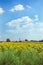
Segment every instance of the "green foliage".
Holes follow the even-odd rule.
[[[8,38],[7,37],[6,42],[10,42],[10,39]]]
[[[33,48],[29,49],[25,49],[21,51],[21,52],[15,49],[11,50],[8,50],[0,51],[0,65],[43,65],[43,55],[40,54],[40,56],[37,50]]]
[[[27,65],[38,65],[40,58],[37,52],[38,51],[34,49],[30,49],[29,51],[25,49],[25,50],[22,51],[21,55],[22,63],[24,63],[21,65],[25,65],[24,64]]]

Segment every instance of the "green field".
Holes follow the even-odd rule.
[[[43,43],[37,42],[0,42],[0,65],[43,65]]]

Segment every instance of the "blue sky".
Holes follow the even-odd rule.
[[[0,0],[0,40],[6,40],[6,38],[10,38],[12,40],[19,40],[19,38],[22,40],[28,39],[29,40],[39,40],[43,39],[43,0]]]

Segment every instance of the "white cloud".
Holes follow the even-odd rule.
[[[29,9],[31,9],[33,8],[29,5],[27,5],[25,6]]]
[[[0,14],[3,14],[4,12],[3,8],[0,7]]]
[[[33,20],[38,21],[39,20],[39,16],[37,15],[33,16],[36,18]]]
[[[36,24],[39,28],[43,28],[43,22],[36,22]]]
[[[24,10],[24,6],[20,4],[19,4],[17,5],[16,5],[12,8],[10,10],[11,12],[18,11]]]
[[[34,31],[32,30],[36,31],[34,30],[39,31],[41,31],[39,32],[43,31],[43,22],[35,22],[35,24],[33,18],[32,20],[29,16],[25,16],[17,19],[12,20],[6,24],[7,26],[11,27],[15,27],[17,31],[20,30],[28,29],[30,31]],[[10,31],[12,31],[11,29]]]
[[[6,32],[14,33],[14,30],[6,30]]]
[[[26,32],[27,28],[30,33],[33,29],[34,24],[32,19],[28,16],[26,16],[16,19],[12,20],[6,24],[7,26],[15,28],[14,27],[17,29],[11,30],[11,29],[6,31],[13,33],[14,33],[15,30],[17,34],[17,30],[18,32],[23,31],[25,30]]]
[[[17,19],[12,20],[5,25],[7,25],[11,27],[17,26],[16,27],[18,28],[21,24],[21,27],[25,27],[23,28],[30,26],[28,27],[32,26],[31,27],[33,26],[33,21],[29,16],[25,16]]]
[[[36,32],[36,34],[41,35],[43,35],[43,28],[35,28],[34,32],[35,30]]]
[[[21,11],[25,9],[31,9],[33,8],[29,5],[26,5],[25,7],[21,4],[17,4],[19,5],[14,5],[9,11],[13,12],[17,11]]]
[[[23,37],[25,38],[34,39],[42,39],[43,37],[43,22],[38,22],[40,21],[36,22],[28,16],[25,16],[17,19],[12,20],[6,24],[8,27],[12,27],[8,29],[7,28],[6,32],[14,35],[14,34],[18,36],[19,38],[19,34],[20,36],[20,37],[24,38]],[[16,27],[16,29],[13,28]],[[34,24],[34,22],[35,22],[35,23]],[[29,36],[30,36],[30,37],[29,38]]]
[[[36,29],[35,27],[36,32],[40,33],[41,35],[43,32],[43,22],[37,22],[35,23]]]

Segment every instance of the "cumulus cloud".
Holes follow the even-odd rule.
[[[32,20],[29,16],[26,16],[19,18],[9,21],[11,22],[6,23],[6,25],[10,27],[14,27],[18,30],[19,29],[20,31],[20,29],[24,30],[25,29],[29,29],[30,31],[34,30],[38,31],[42,31],[43,29],[43,22],[35,22],[35,24],[33,18]]]
[[[25,32],[27,28],[30,32],[31,30],[32,32],[34,24],[32,19],[28,16],[26,16],[16,19],[9,21],[11,22],[6,23],[7,26],[15,28],[14,27],[17,29],[13,30],[6,30],[9,32],[14,33],[12,32],[16,31],[20,32],[20,30],[24,31],[25,29]]]
[[[16,11],[20,11],[24,10],[24,6],[20,4],[16,5],[12,8],[9,10],[12,12]]]
[[[33,16],[36,18],[33,20],[38,21],[39,20],[39,16],[37,15]]]
[[[29,9],[31,9],[33,8],[29,5],[27,5],[25,6]]]
[[[29,16],[24,16],[25,17],[17,18],[17,19],[12,20],[9,22],[5,24],[9,27],[9,29],[6,30],[6,32],[14,35],[15,34],[16,35],[17,34],[17,35],[20,35],[21,37],[24,36],[25,39],[26,37],[30,39],[33,37],[33,39],[40,39],[40,38],[43,38],[43,22],[40,22],[38,21],[36,22],[34,21],[34,19],[30,18]],[[16,27],[16,29],[13,28]],[[12,27],[10,28],[10,27]],[[34,22],[35,22],[35,23]],[[29,36],[30,36],[30,37]]]
[[[43,22],[37,22],[36,25],[37,26],[37,30],[38,32],[43,33]]]
[[[38,26],[39,27],[43,27],[43,22],[36,22],[36,23]]]
[[[31,9],[33,8],[29,5],[26,5],[25,7],[21,4],[20,4],[13,6],[9,11],[13,12],[17,11],[21,11],[25,9]]]
[[[3,14],[4,12],[3,8],[0,7],[0,14]]]
[[[32,26],[31,27],[33,26],[33,21],[29,16],[25,16],[17,19],[12,20],[5,25],[7,25],[11,27],[17,26],[24,27],[24,28],[30,26],[28,27]]]
[[[6,32],[14,33],[14,30],[6,30]]]

